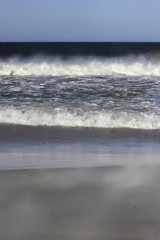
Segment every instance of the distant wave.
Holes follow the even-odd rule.
[[[160,116],[155,114],[139,113],[127,113],[123,112],[119,113],[101,111],[103,112],[94,111],[78,113],[79,112],[70,112],[64,109],[56,109],[52,111],[33,109],[23,111],[19,109],[12,108],[4,109],[2,108],[0,111],[0,124],[17,124],[35,126],[49,126],[72,127],[78,127],[101,128],[122,128],[145,129],[160,129]]]
[[[55,57],[36,56],[31,58],[24,59],[16,57],[5,60],[0,59],[0,76],[18,75],[21,76],[28,76],[32,75],[37,76],[65,76],[63,75],[72,76],[92,76],[90,75],[96,76],[100,76],[116,74],[118,75],[121,74],[131,76],[143,76],[141,75],[150,76],[160,76],[160,58],[156,56],[142,55],[136,56],[132,55],[125,57],[112,57],[108,58],[88,57],[73,57],[65,60],[61,58]]]

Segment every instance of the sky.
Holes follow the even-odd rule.
[[[0,42],[10,42],[23,41],[27,42],[38,41],[38,42],[45,41],[54,41],[58,42],[73,41],[84,41],[93,42],[98,41],[102,42],[113,41],[137,41],[160,42],[160,0],[0,0]]]

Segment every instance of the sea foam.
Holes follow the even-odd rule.
[[[139,76],[143,75],[148,76],[160,76],[160,62],[159,58],[152,58],[146,55],[141,55],[137,56],[131,55],[124,57],[101,58],[95,57],[74,57],[66,59],[55,57],[36,56],[31,58],[24,59],[20,58],[11,58],[7,60],[0,60],[0,75],[11,75],[28,76],[32,75],[37,76],[60,76],[64,75],[71,76],[88,76],[92,75],[96,76],[97,75],[101,76],[115,74],[122,74],[132,76]]]
[[[35,109],[31,109],[23,111],[19,109],[11,108],[6,109],[0,109],[0,124],[16,124],[36,126],[44,125],[49,126],[73,127],[90,127],[95,128],[93,127],[100,128],[123,128],[146,129],[160,129],[160,116],[154,114],[130,113],[123,112],[119,113],[101,111],[103,112],[94,111],[78,113],[74,112],[70,112],[64,109],[54,110],[49,112],[44,110]]]

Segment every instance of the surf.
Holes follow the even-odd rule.
[[[33,109],[24,110],[13,108],[6,108],[8,109],[2,108],[0,110],[0,124],[15,124],[33,126],[48,126],[71,127],[77,127],[100,128],[106,129],[111,128],[122,128],[141,129],[145,129],[149,130],[160,129],[160,116],[152,113],[131,113],[123,112],[101,111],[86,111],[88,112],[83,111],[79,112],[73,111],[72,112],[66,109],[55,109],[51,110],[43,109],[37,109],[33,108]]]
[[[61,57],[53,57],[38,55],[29,58],[11,57],[8,59],[0,59],[0,76],[100,76],[115,75],[138,76],[160,76],[160,58],[158,57],[146,55],[130,55],[123,57],[107,57],[103,58],[99,57],[72,57],[65,59]]]

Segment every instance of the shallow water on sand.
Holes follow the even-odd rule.
[[[159,165],[160,162],[159,157],[160,156],[159,141],[142,141],[139,139],[116,139],[112,140],[84,139],[70,139],[58,141],[59,140],[49,141],[36,140],[30,140],[11,142],[1,142],[0,147],[0,169],[16,169],[23,168],[21,169],[34,168],[63,168],[86,167],[109,166],[116,166],[139,165]]]

